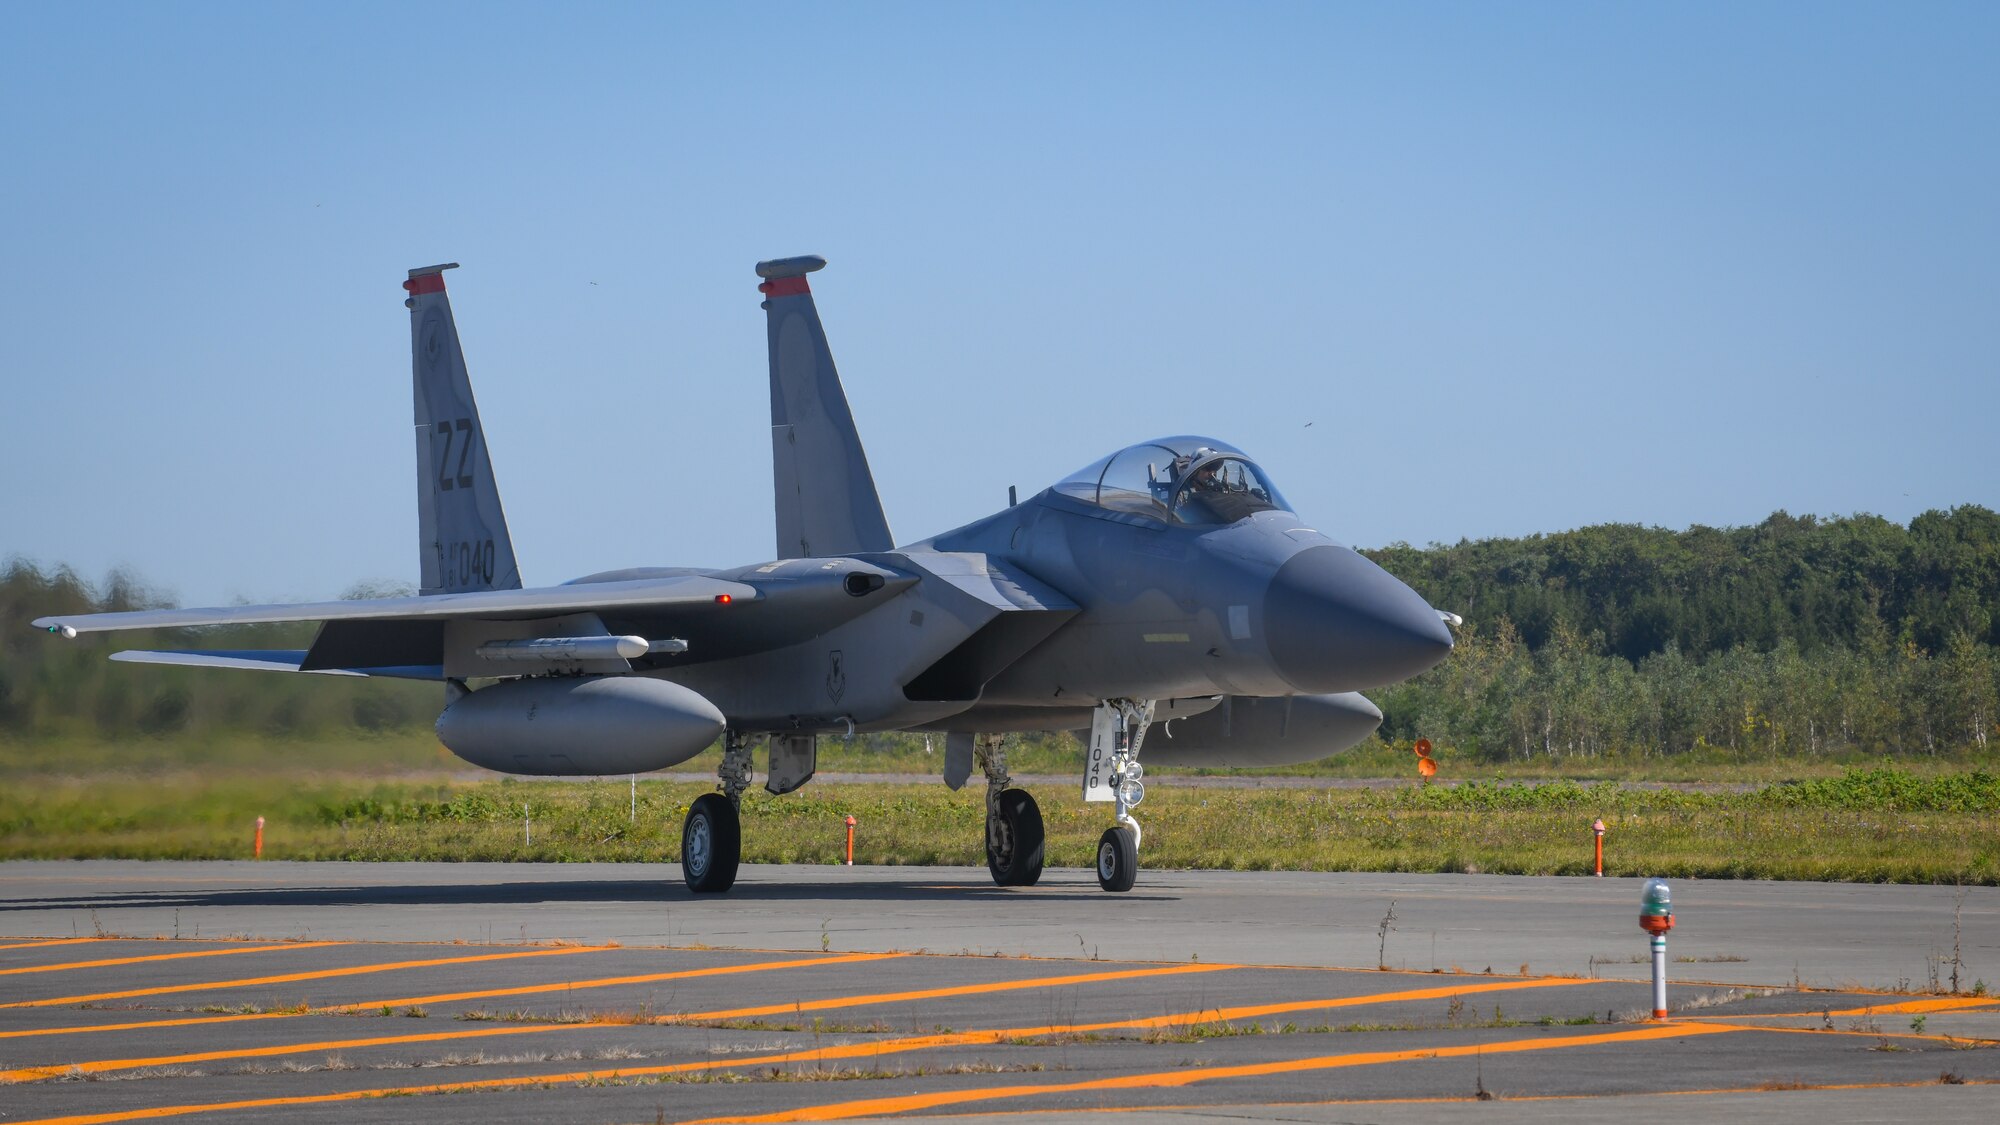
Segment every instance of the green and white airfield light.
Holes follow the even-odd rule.
[[[1653,991],[1653,1018],[1664,1019],[1668,1016],[1666,1000],[1666,934],[1674,925],[1670,886],[1664,879],[1650,878],[1643,886],[1639,920],[1641,928],[1650,935]]]

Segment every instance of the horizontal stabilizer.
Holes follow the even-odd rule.
[[[307,621],[488,619],[515,620],[602,610],[658,610],[753,601],[761,596],[754,586],[697,575],[551,587],[312,603],[130,611],[43,617],[32,622],[36,628],[60,634],[125,630]]]
[[[163,665],[276,671],[326,675],[432,680],[442,680],[442,667],[437,665],[358,669],[302,669],[307,650],[128,650],[113,654],[110,659],[121,662]]]

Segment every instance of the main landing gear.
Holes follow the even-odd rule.
[[[973,757],[987,778],[986,848],[989,870],[997,886],[1034,886],[1042,874],[1044,863],[1044,827],[1039,807],[1030,793],[1010,786],[1002,734],[981,734],[974,737]]]
[[[1084,779],[1085,802],[1113,802],[1115,823],[1101,835],[1095,861],[1100,888],[1112,892],[1129,891],[1135,883],[1142,829],[1130,812],[1144,800],[1143,769],[1137,758],[1155,707],[1154,701],[1106,700],[1095,709]]]
[[[681,859],[685,884],[694,893],[717,893],[729,891],[736,878],[741,856],[740,799],[752,780],[752,755],[748,738],[731,729],[724,736],[724,755],[717,772],[724,792],[703,794],[691,804],[683,824]]]
[[[1083,783],[1085,801],[1114,803],[1114,823],[1100,838],[1095,859],[1099,885],[1108,892],[1130,891],[1136,880],[1142,829],[1130,812],[1144,800],[1143,770],[1137,758],[1155,709],[1154,701],[1106,700],[1095,709]],[[986,849],[990,874],[998,886],[1032,886],[1040,879],[1044,864],[1044,824],[1033,796],[1010,785],[1002,734],[952,735],[953,740],[971,738],[969,764],[963,741],[947,751],[946,784],[955,789],[967,778],[972,764],[982,768],[987,781]]]

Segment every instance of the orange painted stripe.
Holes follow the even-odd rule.
[[[181,1065],[225,1059],[259,1057],[507,1035],[536,1034],[632,1025],[624,1021],[590,1021],[570,1024],[536,1024],[329,1041],[142,1058],[97,1060],[39,1066],[0,1072],[0,1081],[27,1082],[78,1073],[85,1074],[153,1066]],[[924,1037],[908,1040],[877,1041],[827,1048],[830,1057],[920,1049],[969,1043],[989,1043],[1013,1036],[1054,1034],[1059,1031],[1100,1030],[1118,1027],[1148,1027],[1175,1022],[1196,1022],[1216,1016],[1211,1009],[1196,1012],[1082,1027],[1008,1029]],[[777,1006],[783,1012],[812,1011],[885,1002],[880,995],[818,1000]],[[744,1009],[655,1017],[652,1024],[682,1024],[733,1018],[748,1014],[771,1014],[770,1009]],[[753,968],[764,969],[884,959],[895,954],[858,954],[808,961],[767,963]],[[722,1065],[753,1065],[765,1062],[792,1061],[791,1056],[764,1059],[721,1059],[688,1065],[694,1069]],[[635,979],[651,980],[745,971],[752,966],[695,970]],[[1043,986],[1074,983],[1074,977],[1058,977],[1033,982]],[[1128,973],[1093,973],[1089,979],[1128,979]],[[1004,987],[1020,987],[1027,982],[1001,982]],[[1335,1005],[1362,1001],[1336,1000]],[[1277,1006],[1292,1011],[1296,1004]],[[905,997],[928,997],[926,992]],[[1404,999],[1403,993],[1388,998]]]
[[[301,942],[293,943],[180,952],[24,967],[0,969],[0,975],[12,975],[122,965],[138,963],[286,950],[301,950],[347,944],[343,942]]]
[[[294,1018],[307,1013],[296,1011],[247,1013],[120,1023],[74,1027],[17,1029],[0,1031],[0,1039],[27,1038],[141,1029],[191,1026],[259,1020]]]
[[[539,984],[507,989],[367,1001],[321,1011],[356,1012],[385,1006],[400,1007],[446,1002],[454,998],[524,995],[549,991],[599,987],[615,982],[666,980],[688,977],[880,959],[903,955],[897,954],[848,954],[805,960],[792,960],[669,972],[642,977],[596,978],[550,986]],[[0,1039],[93,1033],[285,1018],[314,1014],[310,1011],[286,1011],[282,1012],[248,1013],[161,1020],[150,1020],[76,1027],[0,1030]],[[453,959],[439,959],[422,964],[450,964]]]
[[[1741,1031],[1761,1031],[1785,1034],[1860,1037],[1878,1040],[1897,1039],[1910,1039],[1954,1045],[1960,1048],[2000,1043],[1995,1040],[1903,1031],[1862,1031],[1847,1029],[1805,1028],[1746,1023],[1730,1024],[1715,1023],[1702,1025]]]
[[[119,939],[91,937],[85,938],[80,937],[68,939],[50,939],[18,942],[9,944],[0,944],[0,950],[26,949],[104,941],[119,940]]]
[[[574,1024],[542,1024],[447,1033],[416,1033],[411,1035],[146,1058],[95,1060],[0,1071],[0,1080],[31,1081],[77,1072],[91,1073],[148,1066],[173,1065],[238,1057],[253,1057],[480,1036],[539,1033],[630,1024],[616,1021],[593,1021]],[[911,992],[828,998],[759,1007],[657,1016],[652,1022],[658,1024],[686,1024],[776,1014],[826,1010],[961,995],[1152,976],[1181,970],[1177,965],[1159,968],[1039,978]],[[534,993],[618,984],[886,959],[897,954],[849,954],[813,959],[708,968],[644,976],[526,987],[509,993]],[[1080,1029],[1024,1029],[992,1032],[965,1042],[990,1042],[1006,1036],[1054,1034],[1056,1030],[1096,1030],[1118,1027],[1155,1026],[1172,1016]],[[329,1012],[408,1006],[452,998],[417,997],[325,1009]],[[111,1025],[117,1029],[214,1022],[210,1019]],[[1211,1010],[1186,1014],[1184,1023],[1214,1017]],[[869,1050],[886,1049],[887,1043],[869,1043]],[[265,1013],[240,1018],[271,1018]],[[1277,1007],[1296,1011],[1296,1003]],[[1336,1004],[1361,1001],[1332,1001]]]
[[[1962,996],[1958,997],[1935,997],[1832,1011],[1824,1010],[1758,1014],[1753,1018],[1762,1019],[1808,1018],[1815,1019],[1864,1017],[1878,1015],[1912,1014],[1974,1010],[1991,1007],[2000,1007],[2000,997],[1988,996],[1983,997]],[[1754,1017],[1722,1015],[1690,1015],[1682,1018],[1692,1020],[1732,1020]]]
[[[223,981],[192,983],[24,1001],[0,1004],[0,1009],[55,1006],[185,992],[226,989],[324,979],[424,967],[535,957],[566,955],[596,951],[607,947],[558,947],[554,948],[449,958],[404,961]]]
[[[384,1007],[404,1007],[444,1002],[454,998],[523,995],[549,991],[600,987],[616,982],[642,982],[837,963],[893,957],[899,954],[849,954],[805,960],[765,962],[654,974],[643,977],[595,978],[554,985],[537,984],[508,989],[367,1001],[324,1010],[320,1012],[355,1012]],[[316,1013],[309,1011],[285,1011],[137,1021],[76,1027],[0,1030],[0,1039],[82,1034],[289,1018]],[[427,964],[450,964],[450,958],[422,963]]]
[[[845,1108],[942,1098],[961,1102],[1080,1090],[1178,1086],[1224,1078],[1442,1057],[1455,1057],[1483,1052],[1499,1053],[1655,1039],[1674,1035],[1720,1033],[1716,1028],[1661,1025],[1628,1032],[1410,1051],[1357,1054],[1224,1068],[1194,1068],[1060,1085],[1002,1087],[899,1099],[880,1099],[809,1108],[765,1117],[721,1118],[712,1121],[831,1120],[898,1110],[877,1109],[832,1113]],[[119,1122],[231,1110],[333,1103],[384,1097],[597,1081],[703,1070],[873,1055],[891,1047],[893,1043],[855,1043],[759,1057],[716,1058],[654,1067],[621,1068],[260,1099],[177,1106],[166,1106],[29,1121],[19,1125],[109,1125]],[[941,1035],[893,1041],[901,1051],[981,1041],[978,1037],[1019,1036],[1026,1033],[1066,1030],[1055,1027]],[[1197,1019],[1202,1013],[1185,1013]]]
[[[1353,997],[1286,1002],[1242,1007],[1209,1009],[1207,1022],[1224,1022],[1300,1012],[1389,1003],[1437,999],[1487,992],[1601,983],[1582,979],[1543,978],[1539,979],[1523,979],[1375,994]],[[1191,1022],[1174,1015],[1141,1020],[1094,1025],[1075,1025],[1063,1030],[1080,1032],[1129,1027],[1156,1027]]]
[[[1150,1088],[1176,1088],[1204,1082],[1426,1059],[1523,1052],[1636,1042],[1693,1035],[1726,1033],[1735,1029],[1711,1026],[1667,1024],[1620,1032],[1381,1052],[1367,1052],[1229,1066],[1183,1068],[1172,1071],[1124,1075],[1072,1083],[1024,1084],[832,1103],[775,1113],[702,1119],[689,1125],[760,1125],[779,1122],[828,1121],[893,1114],[975,1102],[1090,1091]]]
[[[26,1082],[75,1073],[93,1073],[150,1066],[175,1065],[235,1058],[261,1057],[372,1046],[628,1025],[622,1022],[593,1021],[571,1024],[531,1024],[501,1027],[236,1049],[147,1058],[92,1060],[0,1071],[0,1081]],[[505,994],[527,994],[632,983],[639,983],[891,958],[896,954],[854,954],[812,959],[705,968],[632,977],[606,978],[567,984],[535,985],[513,990],[495,990]],[[114,1025],[96,1028],[60,1029],[54,1033],[185,1025],[244,1019],[258,1019],[309,1014],[290,1012]],[[323,1015],[384,1007],[406,1007],[455,997],[417,997],[349,1005],[320,1010]]]
[[[724,1068],[870,1057],[1055,1034],[1198,1023],[1221,1018],[1241,1018],[1299,1010],[1305,1001],[1228,1009],[1204,1009],[1161,1016],[1084,1025],[1071,1024],[947,1033],[882,1041],[863,1041],[763,1056],[714,1058],[695,1062],[557,1076],[526,1076],[286,1100],[285,1105],[389,1094],[405,1094],[603,1079],[616,1075],[630,1078]],[[34,1068],[0,1076],[18,1081],[147,1065],[166,1065],[226,1058],[338,1049],[507,1034],[519,1034],[630,1025],[594,1022],[585,1024],[539,1025],[332,1042],[143,1060],[124,1060],[118,1067],[90,1063]],[[1319,1006],[1338,1007],[1434,998],[1436,992],[1492,991],[1548,985],[1543,981],[1491,982],[1455,990],[1432,989],[1325,999]],[[205,1112],[212,1107],[166,1107],[146,1112],[153,1116],[175,1115],[168,1112]]]
[[[1913,1014],[1982,1008],[2000,1005],[2000,998],[1989,997],[1942,997],[1913,1000],[1891,1004],[1836,1011],[1829,1013],[1834,1018],[1851,1017],[1886,1014]]]
[[[402,1007],[478,999],[532,995],[596,988],[751,972],[884,960],[902,956],[894,953],[855,953],[821,956],[791,960],[720,966],[645,974],[431,995],[336,1006],[325,1010],[334,1013],[344,1013],[386,1006]]]
[[[1033,978],[922,990],[786,1003],[683,1015],[662,1022],[691,1022],[747,1018],[756,1016],[819,1011],[878,1003],[885,1004],[1040,988],[1191,973],[1200,973],[1229,970],[1239,966],[1219,964],[1195,963],[1138,969]]]
[[[1362,1099],[1337,1099],[1305,1102],[1207,1103],[1164,1104],[1140,1106],[1096,1106],[1068,1107],[1058,1110],[1039,1109],[977,1110],[949,1115],[956,1119],[1026,1116],[1048,1117],[1052,1115],[1204,1113],[1239,1118],[1247,1108],[1262,1111],[1308,1108],[1475,1103],[1479,1100],[1470,1094]],[[1599,1094],[1506,1095],[1508,1102],[1542,1102],[1728,1095],[1788,1093],[1793,1090],[1776,1091],[1766,1086],[1703,1089],[1646,1091]],[[1807,1084],[1797,1089],[1807,1091],[1831,1091],[1932,1088],[1940,1084],[1935,1078],[1913,1081],[1829,1084]],[[2000,1079],[1965,1078],[1965,1086],[2000,1086]]]
[[[432,1032],[395,1036],[370,1037],[212,1051],[143,1058],[97,1060],[30,1067],[0,1072],[0,1082],[21,1083],[73,1075],[157,1066],[180,1065],[230,1059],[255,1058],[369,1047],[457,1040],[611,1026],[604,1023],[583,1023],[482,1027],[444,1032]]]

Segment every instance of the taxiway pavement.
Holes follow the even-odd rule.
[[[1105,896],[1086,872],[1054,870],[1037,889],[999,890],[974,869],[750,867],[731,896],[694,899],[669,865],[97,863],[0,864],[0,964],[0,1121],[248,1120],[629,1121],[925,1119],[1006,1112],[1032,1122],[1082,1121],[1137,1108],[1156,1120],[1457,1121],[1628,1119],[1983,1121],[2000,1120],[2000,999],[1879,993],[1871,985],[1923,984],[1956,933],[1965,990],[1976,973],[2000,984],[2000,893],[1949,888],[1694,882],[1677,885],[1672,1020],[1650,1021],[1632,881],[1148,871],[1133,894]]]
[[[1650,972],[1637,920],[1640,881],[1631,879],[1147,870],[1127,895],[1104,895],[1087,870],[1053,869],[1031,890],[996,888],[983,869],[750,865],[726,897],[692,896],[670,864],[303,863],[93,861],[0,863],[0,933],[68,938],[101,932],[151,936],[238,935],[383,941],[572,942],[958,953],[1156,960],[1230,960],[1264,964],[1547,973],[1643,979]],[[2000,888],[1791,882],[1688,880],[1673,883],[1678,924],[1669,941],[1677,975],[1714,982],[1768,986],[1921,987],[1952,950],[2000,989]]]

